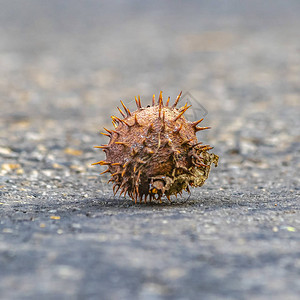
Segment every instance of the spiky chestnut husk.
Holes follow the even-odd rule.
[[[190,106],[186,105],[180,108],[176,108],[182,93],[180,93],[172,106],[169,106],[170,96],[164,105],[161,91],[156,105],[154,94],[152,101],[152,106],[142,107],[140,97],[135,98],[137,110],[131,113],[121,100],[125,113],[118,107],[123,119],[113,116],[111,117],[115,130],[109,130],[104,128],[108,133],[102,133],[110,138],[109,144],[95,147],[102,149],[106,154],[106,160],[97,162],[92,165],[104,165],[108,167],[102,174],[110,171],[111,175],[109,182],[114,182],[113,189],[115,195],[120,189],[120,195],[127,193],[136,203],[138,199],[147,202],[148,195],[151,202],[153,199],[161,201],[163,194],[170,200],[170,196],[180,194],[184,190],[189,192],[189,186],[196,187],[202,186],[208,177],[212,162],[217,166],[218,162],[218,156],[208,152],[212,147],[197,141],[196,132],[211,128],[209,127],[196,127],[203,119],[193,122],[187,121],[183,115]]]

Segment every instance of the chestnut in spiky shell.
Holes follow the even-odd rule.
[[[152,106],[142,107],[140,97],[135,98],[137,110],[131,113],[121,100],[125,113],[118,107],[123,119],[115,116],[111,116],[114,130],[105,129],[108,133],[102,133],[110,138],[109,144],[95,147],[103,149],[106,154],[106,160],[93,163],[109,167],[102,174],[110,171],[111,175],[109,182],[114,182],[113,190],[115,195],[120,189],[120,195],[127,193],[136,203],[137,199],[147,201],[148,195],[151,202],[153,199],[161,201],[163,194],[170,200],[170,196],[180,194],[184,190],[189,192],[189,186],[198,187],[203,185],[209,174],[211,164],[213,163],[217,166],[218,156],[208,152],[212,147],[197,141],[196,132],[211,128],[209,127],[196,127],[203,119],[193,122],[187,121],[183,115],[188,108],[187,103],[182,108],[176,108],[180,98],[181,92],[172,106],[169,105],[170,97],[163,103],[162,91],[156,104],[153,94]]]

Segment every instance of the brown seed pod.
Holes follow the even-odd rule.
[[[123,118],[111,116],[115,130],[109,130],[104,128],[108,133],[102,133],[110,138],[109,144],[95,147],[102,149],[106,154],[106,160],[97,162],[93,164],[106,165],[107,169],[102,174],[110,171],[111,175],[109,182],[114,182],[113,189],[115,195],[120,189],[120,195],[127,193],[136,203],[137,199],[147,201],[148,195],[151,202],[153,199],[161,201],[163,194],[170,200],[170,196],[180,194],[184,190],[189,191],[189,186],[196,187],[202,186],[208,177],[212,162],[217,166],[218,162],[218,156],[208,152],[212,147],[197,141],[196,132],[211,128],[197,126],[203,119],[193,122],[187,121],[183,115],[190,106],[186,105],[180,108],[176,108],[180,98],[181,92],[171,107],[169,104],[170,96],[164,105],[161,91],[157,102],[153,94],[152,106],[142,107],[140,97],[136,98],[137,111],[131,112],[121,100],[125,113],[118,107]]]

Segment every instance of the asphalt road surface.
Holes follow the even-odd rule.
[[[39,1],[22,1],[0,1],[0,291],[0,299],[252,299],[300,299],[300,279],[299,146],[300,110],[300,1],[188,1],[184,3],[177,1]],[[220,156],[219,166],[213,169],[205,185],[168,203],[135,204],[128,198],[113,196],[111,187],[99,173],[105,169],[90,164],[104,157],[102,152],[92,147],[106,142],[99,132],[104,127],[113,128],[109,116],[115,113],[121,99],[132,108],[134,96],[140,95],[145,106],[150,103],[152,94],[160,91],[174,99],[181,90],[187,95],[183,99],[193,103],[190,119],[199,119],[206,113],[204,124],[213,128],[197,135],[200,140],[214,146],[213,152]]]

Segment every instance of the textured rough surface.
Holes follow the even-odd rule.
[[[126,196],[126,192],[136,203],[138,198],[146,203],[148,195],[150,202],[154,199],[162,202],[161,198],[165,195],[170,202],[170,196],[180,194],[185,190],[190,193],[189,186],[198,187],[203,185],[209,174],[211,163],[217,167],[219,156],[208,152],[212,147],[203,144],[197,140],[196,133],[209,128],[196,126],[204,119],[192,122],[188,122],[183,115],[190,106],[186,104],[180,108],[176,107],[180,99],[182,92],[178,95],[173,105],[169,106],[170,96],[164,106],[162,91],[156,104],[153,94],[152,105],[142,106],[140,98],[135,98],[137,110],[132,112],[121,102],[126,114],[118,107],[123,119],[113,116],[111,117],[115,130],[104,129],[109,133],[101,133],[110,138],[109,144],[94,147],[104,150],[107,159],[92,164],[106,165],[107,169],[100,174],[111,173],[111,179],[107,182],[114,182],[114,195],[121,189],[120,194]]]
[[[176,1],[86,1],[38,1],[0,1],[0,291],[1,299],[100,299],[147,299],[298,299],[300,294],[299,131],[300,126],[299,109],[300,74],[299,1],[236,1],[188,1],[182,6]],[[91,165],[101,153],[94,145],[105,143],[107,138],[96,133],[103,126],[110,128],[109,118],[122,99],[133,110],[132,96],[140,94],[142,99],[150,99],[161,90],[174,100],[180,89],[190,93],[208,112],[202,124],[213,128],[198,133],[198,139],[214,146],[214,152],[220,156],[220,162],[202,188],[192,190],[191,197],[185,192],[173,203],[134,204],[129,198],[114,197],[111,189],[101,177],[97,168]],[[200,108],[193,102],[193,109],[186,112],[189,121],[203,118]],[[185,96],[179,106],[185,104]]]

